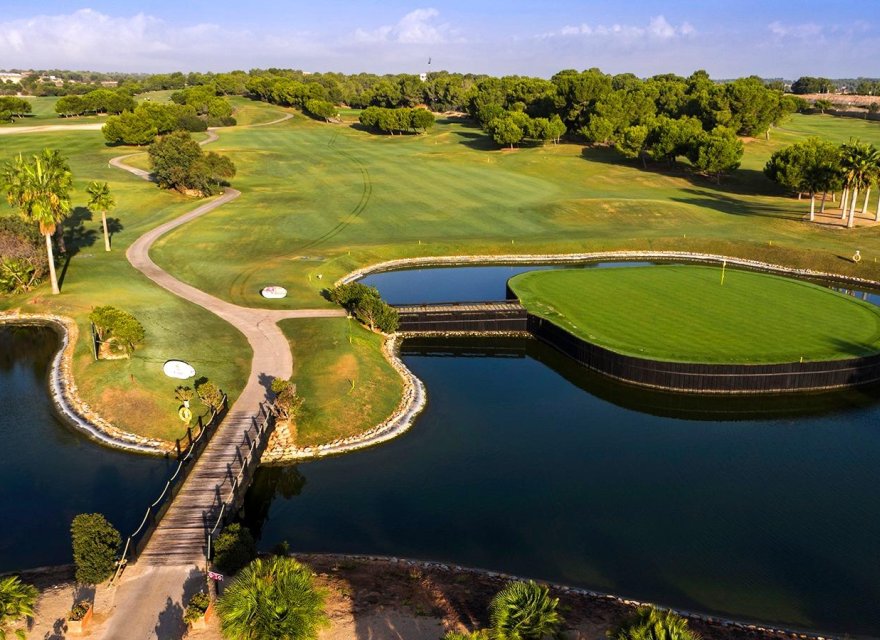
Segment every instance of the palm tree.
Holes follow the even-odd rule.
[[[26,617],[32,617],[34,613],[34,606],[39,593],[34,586],[22,583],[17,575],[0,579],[0,640],[6,640],[6,633],[4,629],[7,625]],[[15,632],[17,636],[23,640],[26,636],[24,629],[20,629]]]
[[[849,213],[847,227],[851,229],[854,225],[854,218],[859,189],[869,184],[872,179],[880,158],[876,147],[857,141],[851,142],[841,146],[841,165],[844,172],[845,180],[850,192]],[[844,215],[847,210],[844,206]]]
[[[608,632],[608,639],[613,640],[700,640],[700,635],[689,629],[687,620],[681,616],[671,611],[662,611],[652,607],[643,607],[638,609],[634,617],[616,629]]]
[[[548,589],[537,584],[533,581],[527,582],[511,582],[494,597],[489,606],[489,613],[493,637],[499,640],[541,640],[547,637],[553,637],[558,633],[563,621],[561,615],[557,612],[558,598],[550,598]]]
[[[38,224],[41,232],[45,238],[53,294],[59,293],[51,238],[57,227],[70,213],[70,202],[69,193],[72,187],[72,176],[68,164],[57,151],[47,149],[26,161],[21,155],[3,168],[2,183],[10,205],[17,208],[21,216],[27,220]]]
[[[111,251],[106,213],[110,210],[115,207],[115,201],[110,191],[108,183],[101,183],[94,181],[89,183],[86,190],[90,197],[87,207],[93,210],[100,210],[101,212],[104,237],[105,251]]]
[[[277,556],[268,560],[256,559],[239,573],[217,602],[217,609],[224,638],[240,640],[273,640],[281,638],[289,640],[315,640],[319,629],[327,624],[327,618],[324,612],[324,594],[314,587],[312,571],[292,558]]]

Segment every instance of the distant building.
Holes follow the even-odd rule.
[[[24,75],[20,73],[4,72],[0,72],[0,82],[11,82],[16,83],[21,81]]]

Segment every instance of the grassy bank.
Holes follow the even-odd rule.
[[[52,297],[46,284],[29,294],[0,299],[0,309],[18,309],[22,311],[60,313],[76,318],[82,335],[76,349],[74,372],[82,398],[102,415],[124,429],[147,436],[172,439],[181,435],[181,424],[176,415],[177,406],[172,391],[178,383],[162,374],[162,364],[169,358],[181,358],[193,364],[199,376],[204,375],[218,383],[233,398],[240,393],[249,371],[250,349],[242,334],[214,315],[163,290],[131,267],[125,258],[125,250],[141,233],[198,205],[193,200],[167,192],[107,165],[108,160],[121,152],[104,146],[100,131],[6,136],[3,140],[3,160],[19,153],[34,153],[45,147],[58,148],[69,157],[76,181],[72,204],[77,207],[65,230],[71,259],[61,262],[62,294]],[[87,315],[95,305],[116,305],[133,313],[146,327],[146,343],[130,360],[94,362],[90,351]],[[85,186],[89,180],[108,181],[119,206],[109,216],[118,220],[118,229],[113,235],[113,252],[103,251],[99,214],[93,215],[83,208],[88,199]],[[15,214],[3,204],[2,216]]]
[[[381,336],[368,331],[355,321],[344,318],[304,319],[282,321],[280,326],[290,342],[295,364],[294,379],[298,386],[298,394],[305,399],[302,414],[297,421],[297,446],[305,446],[324,443],[340,438],[361,433],[380,423],[392,413],[400,400],[402,389],[402,379],[381,354]]]
[[[867,355],[880,351],[880,311],[877,307],[825,288],[772,275],[727,269],[721,282],[722,270],[715,267],[668,265],[610,269],[545,271],[522,274],[511,279],[510,285],[530,312],[547,319],[586,340],[620,353],[667,361],[719,363],[768,363],[836,359]]]
[[[356,267],[390,258],[471,253],[573,252],[610,249],[648,249],[705,251],[880,278],[880,228],[839,229],[804,222],[809,204],[781,192],[761,174],[761,168],[775,149],[812,134],[839,142],[854,137],[880,144],[880,128],[874,123],[819,116],[795,116],[768,141],[748,140],[743,166],[720,186],[680,170],[644,170],[636,163],[623,163],[614,151],[569,144],[501,151],[479,130],[462,121],[443,120],[426,136],[377,136],[347,125],[324,124],[299,116],[282,124],[265,128],[225,130],[215,148],[231,155],[239,170],[234,183],[244,196],[210,217],[179,229],[158,243],[154,255],[160,264],[183,279],[233,302],[251,305],[319,306],[327,303],[317,294],[324,285]],[[285,285],[292,296],[285,302],[267,302],[259,297],[259,289],[269,282]],[[865,258],[859,266],[847,261],[857,247]]]

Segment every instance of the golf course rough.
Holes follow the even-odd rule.
[[[814,284],[768,274],[729,269],[717,267],[684,265],[654,266],[529,272],[512,278],[508,284],[531,314],[544,318],[587,341],[621,354],[662,361],[701,363],[760,364],[838,360],[880,353],[880,308],[847,295]]]

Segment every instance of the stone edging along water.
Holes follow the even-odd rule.
[[[0,312],[0,324],[16,324],[50,326],[60,335],[61,345],[53,358],[50,370],[50,395],[56,409],[71,426],[96,442],[109,447],[138,453],[164,456],[173,450],[172,443],[156,439],[147,438],[119,429],[92,410],[90,406],[80,398],[72,371],[73,359],[79,328],[74,320],[64,316],[48,314],[21,314]]]
[[[719,628],[737,630],[752,634],[760,634],[795,640],[829,640],[835,636],[821,635],[788,628],[746,622],[739,620],[695,612],[622,597],[607,593],[540,580],[539,584],[545,584],[558,593],[574,595],[607,602],[634,609],[651,606],[662,610],[672,611],[686,618]],[[299,553],[293,552],[291,555],[307,563],[311,559],[328,559],[341,562],[353,562],[397,565],[402,567],[436,571],[458,575],[471,575],[497,580],[499,584],[514,581],[525,581],[529,578],[494,571],[439,562],[384,556],[349,554]]]
[[[371,274],[398,269],[418,267],[556,263],[560,264],[617,260],[656,260],[719,263],[723,262],[752,269],[812,278],[830,279],[880,288],[880,282],[867,279],[806,269],[798,269],[754,260],[704,253],[664,251],[606,251],[568,254],[520,254],[422,257],[398,259],[378,263],[352,271],[336,281],[335,285],[353,282]],[[300,448],[288,443],[271,443],[263,455],[262,462],[266,464],[282,464],[341,454],[383,443],[407,431],[426,403],[425,385],[404,365],[398,354],[399,341],[407,335],[398,333],[387,337],[383,344],[383,355],[404,380],[404,392],[400,403],[391,416],[377,426],[359,434],[320,445]]]
[[[720,263],[744,267],[755,270],[774,272],[802,277],[832,280],[880,288],[880,282],[871,279],[806,269],[801,269],[754,260],[721,255],[692,252],[662,251],[629,251],[621,250],[563,254],[517,254],[421,257],[390,260],[358,269],[349,273],[338,280],[335,284],[349,283],[373,274],[392,270],[422,267],[500,265],[525,264],[550,264],[585,263],[607,261],[634,261],[651,260]]]
[[[362,433],[323,444],[299,448],[295,446],[269,446],[264,452],[261,459],[261,464],[282,464],[340,454],[376,445],[392,439],[410,429],[416,417],[424,408],[427,396],[424,384],[410,371],[398,356],[400,334],[394,334],[384,338],[382,349],[384,356],[403,380],[403,391],[401,399],[397,407],[391,415],[378,425]]]

